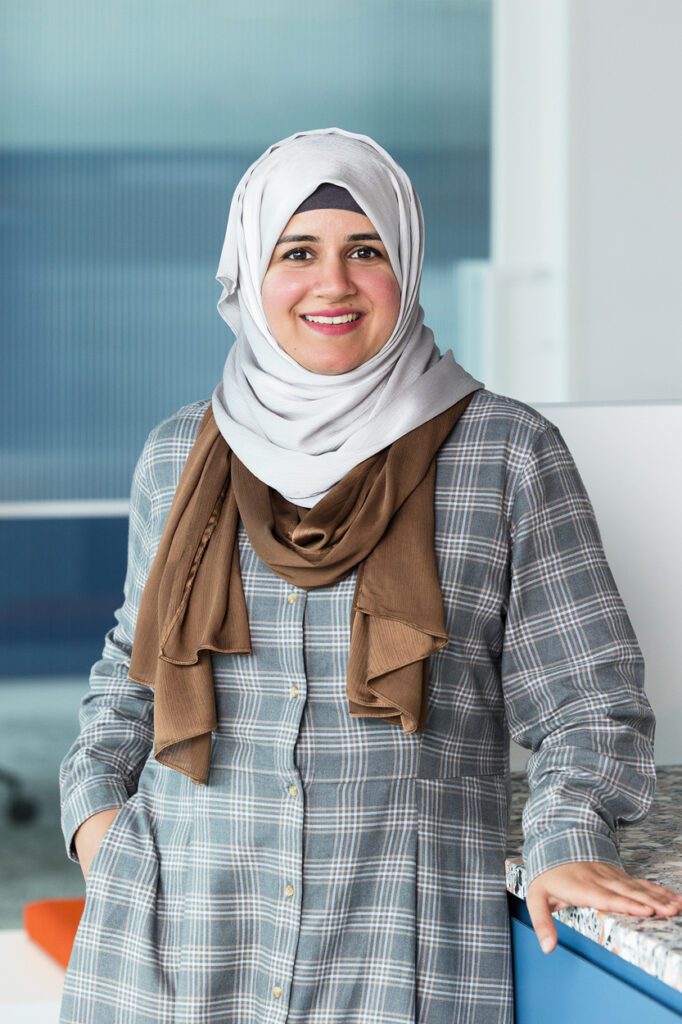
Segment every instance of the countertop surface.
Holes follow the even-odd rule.
[[[638,917],[597,911],[589,908],[568,908],[554,913],[554,917],[675,989],[682,992],[682,913],[671,918],[653,917]],[[642,823],[627,827],[620,832],[620,853],[624,868],[633,876],[648,879],[682,894],[682,765],[657,768],[656,795],[648,816]],[[526,875],[521,856],[523,838],[521,816],[528,793],[525,772],[512,772],[512,801],[506,865],[506,882],[508,891],[522,898],[526,897]]]

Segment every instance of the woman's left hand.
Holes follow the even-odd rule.
[[[536,935],[544,952],[549,953],[557,946],[557,932],[551,915],[553,911],[570,907],[589,907],[601,911],[638,916],[653,916],[657,914],[669,917],[682,912],[682,895],[647,880],[635,878],[620,868],[602,862],[582,861],[563,864],[545,871],[535,877],[528,887],[526,903]]]

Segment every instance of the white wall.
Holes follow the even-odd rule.
[[[682,660],[679,653],[682,630],[682,461],[679,450],[682,437],[682,402],[623,403],[535,404],[536,408],[559,428],[572,453],[593,504],[609,564],[646,660],[645,689],[657,716],[656,759],[658,765],[682,763]],[[529,754],[513,744],[512,768],[523,768]]]
[[[493,9],[491,183],[491,278],[488,289],[490,323],[486,340],[490,352],[484,363],[488,388],[526,400],[560,401],[569,398],[567,285],[568,161],[568,21],[567,0],[497,0]]]
[[[682,2],[674,0],[496,0],[493,19],[492,146],[492,219],[488,325],[480,341],[489,348],[487,386],[527,402],[599,400],[682,399],[682,302],[680,240],[682,236],[682,132],[678,131],[682,75]],[[464,338],[462,352],[475,347]]]
[[[594,505],[609,562],[645,656],[647,693],[657,715],[656,758],[660,765],[682,762],[682,673],[677,647],[682,627],[682,456],[682,302],[680,241],[682,234],[682,135],[677,128],[682,79],[679,45],[682,34],[682,4],[673,0],[515,0],[495,0],[493,22],[491,261],[463,265],[458,276],[462,361],[493,390],[528,402],[557,424],[572,452]],[[528,754],[513,745],[512,767],[524,766]]]
[[[679,129],[682,91],[682,3],[678,0],[570,0],[571,19],[570,142],[571,212],[570,240],[572,396],[600,401],[622,398],[682,398],[682,303],[680,239],[682,235],[682,133]]]

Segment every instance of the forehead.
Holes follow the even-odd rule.
[[[333,208],[312,210],[293,214],[283,229],[282,233],[297,232],[310,233],[330,238],[364,230],[378,234],[371,220],[366,215],[353,211]]]

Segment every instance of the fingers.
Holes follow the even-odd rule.
[[[549,869],[537,876],[528,887],[526,902],[533,926],[541,946],[545,952],[551,952],[557,944],[557,934],[551,912],[569,907],[587,907],[599,911],[641,917],[656,915],[670,916],[682,913],[682,895],[645,879],[634,878],[621,868],[597,862],[572,862]]]
[[[536,895],[546,901],[550,910],[564,909],[568,906],[590,907],[601,912],[609,912],[641,917],[651,916],[657,913],[669,915],[682,912],[682,901],[662,900],[648,888],[633,887],[626,882],[616,879],[582,886],[580,891],[573,894],[567,891],[557,892],[547,891],[540,886],[536,887]]]
[[[635,878],[622,869],[606,865],[593,865],[592,870],[598,872],[598,877],[593,878],[595,882],[605,888],[650,906],[658,913],[667,914],[674,914],[682,912],[682,895],[674,892],[665,887],[641,878]]]
[[[550,898],[549,901],[550,908],[552,912],[562,910],[569,908],[571,904],[565,901],[554,898]]]
[[[595,890],[587,905],[603,912],[609,912],[634,916],[650,916],[656,912],[651,905],[629,895],[616,893],[609,889],[601,888]]]
[[[553,910],[565,909],[570,906],[586,906],[602,911],[645,917],[654,914],[653,906],[611,891],[601,886],[594,886],[590,893],[585,892],[579,902],[573,903],[551,896],[538,886],[528,890],[526,903],[533,927],[543,952],[551,953],[557,944],[557,932],[551,915]]]
[[[658,914],[671,916],[682,912],[682,896],[664,887],[643,879],[628,878],[624,879],[617,878],[604,880],[604,886],[621,895],[629,896],[637,901],[649,906]]]
[[[533,927],[543,952],[549,953],[557,946],[557,933],[552,917],[548,897],[543,891],[536,888],[528,891],[526,903]]]
[[[579,888],[575,886],[563,888],[559,891],[538,886],[538,891],[546,897],[555,909],[561,909],[555,903],[561,902],[563,906],[586,907],[601,911],[640,916],[649,916],[654,913],[654,909],[643,895],[636,895],[623,883],[615,883],[598,882],[582,883]],[[619,884],[621,889],[610,888],[610,884]]]

